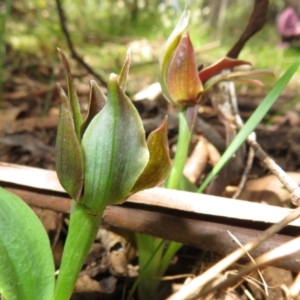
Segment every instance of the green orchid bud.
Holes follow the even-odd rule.
[[[147,143],[142,122],[136,109],[129,98],[125,95],[125,90],[130,62],[130,53],[128,52],[123,68],[119,76],[111,74],[108,84],[108,93],[107,98],[98,86],[95,81],[91,81],[88,113],[85,119],[75,118],[73,111],[79,109],[79,105],[66,57],[61,53],[67,75],[69,89],[68,96],[60,89],[62,105],[58,130],[56,150],[56,167],[59,179],[62,185],[74,200],[83,204],[93,213],[101,212],[108,205],[120,203],[126,200],[128,196],[143,189],[153,187],[161,183],[168,175],[171,165],[169,154],[167,135],[167,118],[159,128],[150,134]],[[75,127],[77,121],[79,125]]]

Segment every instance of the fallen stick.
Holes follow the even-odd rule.
[[[163,189],[156,188],[138,193],[132,196],[122,205],[107,207],[103,221],[105,225],[122,228],[155,236],[170,240],[178,241],[188,245],[216,252],[222,255],[227,255],[238,247],[228,233],[229,230],[243,245],[260,235],[271,223],[276,223],[293,210],[284,208],[268,206],[249,202]],[[71,200],[63,191],[56,178],[56,172],[7,164],[0,164],[0,185],[21,197],[24,201],[33,206],[69,214]],[[297,233],[300,223],[298,219],[285,228],[284,234],[276,234],[251,252],[254,258],[269,250],[291,240]],[[300,253],[296,253],[277,262],[273,265],[295,271],[300,270]]]
[[[294,210],[293,209],[264,205],[247,201],[218,197],[214,196],[160,188],[153,188],[138,193],[128,198],[126,202],[139,203],[139,204],[155,206],[177,210],[227,218],[254,222],[261,222],[273,224],[278,222]],[[18,165],[4,163],[0,163],[0,183],[3,182],[15,184],[42,190],[51,191],[58,193],[65,193],[57,178],[56,172],[53,171]],[[289,224],[293,226],[300,227],[300,218]]]

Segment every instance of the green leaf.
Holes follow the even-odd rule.
[[[160,278],[161,274],[159,272],[160,267],[164,249],[164,242],[162,239],[151,236],[137,233],[136,236],[137,245],[139,250],[139,264],[140,272],[139,276],[137,280],[138,286],[139,298],[142,300],[151,300],[156,298],[157,294],[157,290],[160,283]]]
[[[170,265],[171,261],[174,257],[177,252],[182,248],[183,244],[180,243],[175,241],[171,241],[167,247],[161,260],[160,261],[160,265],[159,270],[157,276],[162,277],[165,273],[167,269]]]
[[[178,190],[186,191],[191,192],[197,192],[197,188],[194,184],[190,182],[188,178],[184,175],[182,175],[179,185]]]
[[[81,194],[83,185],[84,173],[83,159],[82,150],[76,135],[74,124],[68,99],[63,90],[59,87],[61,102],[61,106],[56,141],[55,153],[56,161],[56,171],[60,182],[63,187],[73,199],[77,201]]]
[[[73,81],[69,65],[65,55],[60,49],[58,49],[62,60],[67,77],[68,91],[68,98],[70,102],[70,105],[73,118],[75,127],[76,134],[78,139],[80,140],[81,136],[82,115],[81,114],[80,107],[77,94],[76,91]]]
[[[49,240],[43,226],[38,218],[30,208],[19,198],[15,195],[1,188],[0,189],[0,284],[0,293],[4,299],[11,300],[51,300],[54,288],[54,264]]]
[[[253,131],[261,121],[272,106],[276,101],[294,74],[300,66],[300,59],[291,65],[287,71],[285,72],[272,89],[257,108],[237,135],[226,150],[218,162],[202,184],[198,190],[199,193],[203,192],[210,182],[216,176],[242,144],[244,143],[247,138]]]
[[[106,97],[97,84],[96,81],[92,80],[90,82],[91,89],[90,90],[89,101],[89,105],[88,112],[82,124],[81,131],[81,136],[82,138],[84,132],[96,114],[102,110],[106,103]]]
[[[130,192],[134,184],[146,166],[149,158],[149,152],[147,148],[143,126],[139,115],[132,103],[119,86],[117,77],[114,73],[109,80],[109,88],[108,92],[107,103],[103,109],[94,118],[88,127],[83,137],[82,146],[84,152],[85,174],[85,190],[83,198],[83,202],[95,212],[102,211],[106,205],[119,203],[126,199]]]
[[[160,127],[155,130],[156,131],[151,132],[148,138],[147,143],[150,155],[148,163],[146,167],[141,175],[136,182],[131,192],[132,193],[138,192],[138,191],[156,186],[163,182],[168,175],[171,167],[171,161],[169,155],[169,150],[167,132],[168,132],[167,121],[167,117],[166,117]]]

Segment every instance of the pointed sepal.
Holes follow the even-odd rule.
[[[119,86],[117,75],[112,74],[109,80],[107,102],[105,106],[93,119],[83,135],[82,146],[84,152],[85,172],[85,190],[82,202],[93,211],[97,212],[103,210],[106,205],[116,204],[124,201],[129,194],[136,181],[146,166],[149,158],[149,151],[148,151],[142,122],[137,111],[130,100]]]
[[[78,98],[75,87],[73,81],[69,65],[66,57],[62,50],[58,49],[66,74],[67,78],[68,94],[68,96],[70,103],[71,110],[74,121],[75,128],[76,134],[79,140],[80,140],[81,131],[82,119]]]
[[[97,85],[96,81],[92,80],[90,82],[90,86],[89,103],[88,112],[82,124],[81,129],[81,136],[82,138],[84,132],[90,123],[94,116],[102,110],[106,103],[106,97],[99,86]]]
[[[268,70],[249,70],[247,71],[238,71],[234,72],[222,73],[209,79],[204,86],[206,92],[210,90],[214,85],[220,82],[225,81],[243,82],[248,84],[252,84],[262,86],[263,82],[272,81],[276,78],[273,72]],[[262,80],[259,80],[258,77],[262,77]]]
[[[252,65],[249,62],[242,60],[233,59],[226,57],[208,67],[203,69],[199,72],[199,76],[201,81],[203,85],[211,78],[219,74],[223,71],[228,69],[231,70],[235,67],[243,65]]]
[[[135,193],[144,189],[151,188],[156,186],[160,184],[165,180],[169,173],[171,168],[171,161],[169,155],[168,136],[167,138],[168,131],[167,120],[166,116],[163,122],[155,131],[151,132],[147,140],[147,143],[150,155],[148,163],[145,169],[136,182],[130,193]]]
[[[131,54],[130,49],[128,49],[124,63],[119,76],[119,85],[121,89],[125,92],[126,90],[127,80],[131,63]]]
[[[190,13],[188,10],[185,10],[181,16],[175,28],[169,37],[164,47],[162,55],[160,61],[159,80],[161,85],[162,91],[166,98],[171,102],[173,102],[170,94],[169,93],[167,85],[167,73],[170,61],[171,61],[173,54],[181,39],[183,33],[187,27],[188,25]]]
[[[55,153],[56,161],[56,171],[60,182],[63,187],[71,197],[73,199],[77,201],[81,194],[83,185],[84,173],[83,158],[80,144],[76,134],[74,122],[69,102],[67,97],[61,87],[59,87],[59,91],[61,100],[61,106],[56,141]]]

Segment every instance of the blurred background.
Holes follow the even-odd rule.
[[[105,78],[113,71],[117,73],[122,64],[127,48],[131,47],[133,54],[133,72],[140,72],[145,76],[155,76],[156,64],[164,42],[174,27],[185,6],[191,10],[190,31],[195,48],[200,61],[206,64],[210,63],[224,56],[240,36],[247,24],[255,1],[231,0],[214,1],[204,0],[191,0],[187,1],[179,0],[125,0],[121,1],[97,0],[40,0],[18,1],[5,0],[0,2],[0,10],[3,17],[1,37],[3,51],[6,55],[4,66],[5,71],[14,68],[30,68],[32,64],[38,63],[42,65],[58,61],[57,47],[61,48],[68,54],[69,50],[59,17],[58,3],[63,8],[64,22],[76,51],[94,70]],[[270,68],[276,72],[282,71],[299,56],[299,49],[293,47],[283,50],[278,48],[277,44],[280,39],[276,29],[276,19],[287,3],[294,6],[300,12],[300,3],[296,0],[271,0],[269,5],[268,18],[263,30],[250,40],[241,53],[239,58],[248,60],[257,68]],[[4,81],[8,80],[4,73]]]
[[[90,79],[95,78],[104,88],[110,72],[118,73],[123,63],[127,49],[131,48],[132,62],[127,90],[132,99],[139,92],[158,80],[158,60],[164,44],[186,6],[191,12],[189,29],[199,65],[207,66],[224,57],[239,38],[247,25],[256,0],[163,0],[25,0],[1,0],[0,5],[1,22],[0,27],[0,107],[0,160],[54,169],[53,151],[60,102],[56,87],[57,82],[66,88],[65,75],[57,52],[58,47],[64,51],[69,61],[82,107],[83,114],[86,111]],[[270,69],[279,77],[300,55],[299,41],[295,41],[286,47],[280,47],[281,38],[277,30],[277,18],[286,6],[291,6],[300,16],[300,2],[296,0],[271,0],[269,4],[266,23],[263,29],[249,40],[238,57],[251,62],[254,69]],[[299,101],[299,83],[300,69],[293,78],[279,107],[275,107],[274,116],[294,108]],[[265,90],[241,86],[237,92],[244,95],[248,112],[243,115],[246,119],[272,86],[267,86]],[[152,118],[152,113],[142,107],[138,110],[143,117]]]

